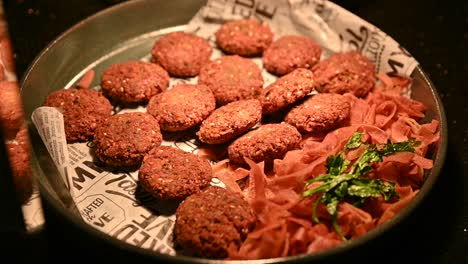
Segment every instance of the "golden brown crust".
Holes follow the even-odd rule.
[[[245,163],[244,158],[249,158],[255,162],[268,161],[281,158],[290,150],[295,149],[298,145],[302,137],[295,127],[285,123],[279,124],[268,124],[260,126],[258,129],[253,130],[234,141],[228,148],[229,159],[234,163],[243,164]]]
[[[153,46],[152,51],[152,55],[153,61],[161,65],[171,76],[182,77],[190,77],[198,75],[201,68],[205,63],[209,62],[213,49],[210,45],[207,40],[192,34],[181,32],[173,32],[157,40]]]
[[[158,123],[152,116],[146,113],[134,112],[115,115],[102,122],[96,130],[93,142],[96,146],[95,155],[98,160],[107,165],[112,167],[121,168],[140,166],[144,156],[147,153],[153,148],[160,145],[162,141],[162,137]]]
[[[176,148],[165,146],[160,146],[153,149],[145,156],[141,167],[138,174],[139,180],[143,187],[147,191],[155,197],[159,199],[170,200],[181,200],[192,194],[198,192],[208,186],[213,176],[211,166],[208,160],[197,155],[180,150]]]
[[[265,51],[262,58],[265,69],[271,73],[280,76],[292,72],[294,69],[301,68],[311,69],[320,59],[321,53],[321,47],[311,39],[305,36],[293,35],[286,35],[273,42]]]
[[[170,78],[168,73],[160,66],[156,64],[139,61],[130,61],[122,63],[115,64],[106,69],[102,75],[101,82],[101,86],[103,94],[115,102],[125,105],[128,104],[144,104],[148,102],[150,98],[157,94],[167,90]]]
[[[197,134],[198,137],[202,142],[210,144],[219,144],[227,142],[239,136],[257,124],[261,119],[262,111],[260,101],[253,99],[251,100],[243,100],[230,103],[215,110],[208,118],[203,121]]]
[[[216,42],[219,48],[229,54],[237,54],[243,56],[253,56],[261,54],[271,43],[273,39],[273,34],[269,26],[265,23],[261,23],[253,19],[243,19],[241,20],[236,20],[228,22],[222,25],[216,33]]]
[[[294,108],[286,115],[285,120],[288,123],[294,126],[302,133],[324,133],[343,125],[350,115],[350,105],[345,96],[339,94],[325,93],[313,95],[313,96]]]
[[[206,190],[190,196],[179,205],[176,214],[176,220],[174,231],[176,243],[191,255],[202,257],[222,259],[227,257],[228,253],[228,249],[238,249],[240,245],[250,231],[254,228],[256,221],[256,217],[249,205],[239,194],[231,192],[220,187],[210,186]]]
[[[216,105],[214,96],[210,89],[205,85],[180,84],[175,86],[169,90],[153,97],[148,104],[147,112],[155,117],[159,122],[161,130],[170,131],[182,131],[200,124],[215,109]]]

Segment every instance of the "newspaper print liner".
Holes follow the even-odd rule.
[[[48,150],[60,171],[63,179],[77,206],[84,221],[96,228],[116,238],[136,246],[168,254],[175,255],[172,238],[172,230],[174,225],[176,204],[163,203],[153,198],[138,185],[138,171],[124,171],[110,172],[93,164],[92,142],[82,143],[66,144],[62,115],[56,108],[40,107],[33,112],[32,119]],[[222,23],[229,20],[244,18],[255,18],[270,24],[277,38],[286,34],[301,34],[309,36],[322,46],[325,58],[335,52],[354,50],[359,50],[376,64],[376,72],[390,72],[409,77],[418,64],[398,43],[379,29],[340,7],[328,1],[284,0],[280,1],[266,0],[261,1],[209,0],[190,21],[185,30],[196,34],[209,40],[212,45],[216,48],[214,34]],[[193,137],[193,133],[174,133],[170,141],[163,141],[163,145],[175,147],[193,153],[197,152],[199,142]],[[197,77],[185,79],[171,78],[171,85],[179,83],[197,83]],[[264,70],[262,72],[266,86],[277,78]],[[146,111],[143,107],[136,109],[114,109],[116,113],[131,111]],[[223,54],[215,48],[212,59],[219,57]],[[224,186],[217,178],[213,178],[212,184]],[[261,67],[261,58],[252,59]],[[143,60],[148,61],[150,57],[149,52]]]

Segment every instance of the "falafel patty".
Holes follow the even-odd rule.
[[[255,227],[256,217],[254,213],[247,202],[243,199],[241,195],[216,186],[210,186],[205,190],[190,196],[181,203],[176,212],[176,220],[174,230],[175,240],[176,244],[183,248],[190,255],[209,258],[222,259],[228,257],[228,249],[238,249],[249,232]]]
[[[279,124],[269,124],[263,125],[256,129],[247,133],[233,142],[228,148],[228,153],[230,161],[239,164],[245,164],[244,157],[253,160],[254,162],[269,161],[276,159],[283,158],[286,153],[287,152],[296,148],[302,138],[301,135],[295,127],[285,123]]]
[[[273,34],[269,26],[265,23],[261,23],[254,19],[243,19],[239,20],[234,20],[223,24],[216,33],[216,42],[219,48],[229,54],[237,54],[243,56],[255,56],[261,54],[271,43],[273,39]]]
[[[358,97],[365,97],[372,89],[376,81],[374,72],[375,68],[374,64],[370,62],[368,58],[364,56],[359,52],[355,51],[343,53],[336,53],[315,65],[312,70],[317,84],[317,91],[324,93],[336,93],[343,94],[348,92],[353,94]]]
[[[136,112],[118,114],[111,117],[97,127],[93,142],[96,146],[95,155],[97,159],[106,165],[116,168],[132,168],[140,165],[145,154],[155,147],[160,145],[162,141],[162,137],[157,120],[152,116],[146,113]]]
[[[48,95],[44,103],[45,106],[54,107],[58,108],[62,111],[64,122],[66,137],[68,143],[79,142],[84,142],[92,139],[96,128],[107,118],[111,116],[112,110],[112,106],[107,98],[102,95],[102,93],[94,90],[69,88],[56,91]]]
[[[169,200],[181,200],[192,194],[198,192],[208,186],[213,176],[211,166],[208,160],[196,155],[176,148],[165,146],[160,146],[153,149],[144,157],[143,162],[138,175],[140,184],[144,187],[145,190],[158,199]]]
[[[350,105],[345,96],[339,94],[327,93],[320,93],[313,96],[294,108],[286,115],[285,120],[288,123],[294,126],[302,133],[325,133],[344,124],[344,123],[348,118],[350,114]]]
[[[230,103],[215,110],[208,118],[203,121],[197,134],[198,137],[202,142],[210,144],[218,144],[227,142],[239,136],[254,126],[261,120],[262,110],[260,102],[255,99],[250,100],[243,100]]]
[[[262,58],[265,69],[271,73],[280,76],[292,72],[294,69],[301,68],[311,69],[320,59],[321,53],[321,47],[311,39],[305,36],[293,35],[286,35],[273,42],[265,51]]]
[[[211,90],[205,85],[180,84],[174,86],[169,90],[153,97],[148,104],[147,112],[155,117],[159,122],[161,129],[167,131],[182,131],[199,124],[215,109],[216,105],[214,96]]]
[[[103,72],[101,80],[101,86],[103,94],[114,102],[125,105],[138,104],[144,104],[148,102],[151,97],[168,89],[170,77],[168,73],[160,66],[156,64],[140,61],[128,61],[122,63],[114,64],[109,67]]]
[[[267,114],[271,114],[286,108],[291,105],[307,96],[310,93],[315,90],[316,84],[312,73],[309,69],[299,68],[286,75],[281,77],[264,89],[259,99],[262,105],[263,113]]]
[[[213,49],[207,40],[193,34],[182,32],[174,32],[164,36],[156,41],[152,48],[152,57],[154,62],[162,66],[171,76],[180,77],[192,77],[198,75],[201,68],[205,63],[209,62]]]
[[[244,58],[237,55],[232,55],[219,58],[203,66],[200,72],[198,83],[207,85],[212,90],[218,105],[224,105],[230,102],[246,99],[253,99],[258,97],[262,90],[264,81],[259,68],[251,59]]]

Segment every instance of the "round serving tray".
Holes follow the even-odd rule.
[[[55,90],[71,86],[89,69],[94,69],[98,75],[105,68],[114,63],[126,60],[143,58],[148,55],[152,45],[157,37],[172,31],[183,30],[188,22],[206,1],[184,1],[180,0],[162,1],[141,0],[139,1],[130,1],[117,5],[98,13],[82,21],[64,33],[50,44],[34,61],[27,71],[22,81],[22,96],[26,114],[30,124],[32,111],[41,105],[48,94]],[[73,240],[86,241],[82,247],[100,247],[102,252],[124,258],[154,260],[168,262],[219,263],[224,261],[178,256],[171,256],[133,246],[101,232],[83,221],[63,183],[55,166],[35,129],[30,125],[30,131],[33,148],[33,170],[39,185],[46,213],[54,216],[56,223],[47,222],[48,226],[73,234]],[[447,139],[447,127],[444,110],[436,90],[423,70],[418,66],[411,75],[413,80],[412,97],[427,106],[425,121],[435,119],[440,121],[441,139],[430,154],[434,161],[434,167],[428,174],[424,185],[412,203],[404,209],[390,221],[362,236],[335,248],[309,255],[254,261],[248,263],[297,262],[330,261],[352,256],[357,257],[385,242],[388,236],[398,234],[398,226],[402,224],[422,202],[430,191],[440,173],[446,153]],[[95,78],[93,85],[97,85],[100,78]]]

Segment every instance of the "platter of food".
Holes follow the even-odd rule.
[[[113,7],[83,21],[62,35],[37,57],[23,80],[22,90],[26,113],[31,117],[34,171],[45,199],[76,225],[131,250],[175,261],[243,260],[308,261],[355,248],[392,229],[413,210],[429,191],[440,171],[445,154],[446,124],[443,109],[435,89],[415,60],[391,38],[377,28],[330,2],[320,3],[323,12],[318,13],[318,3],[304,3],[300,1],[264,1],[250,9],[232,2],[222,11],[217,1],[183,3],[156,1],[133,1]],[[167,10],[155,17],[154,10]]]

